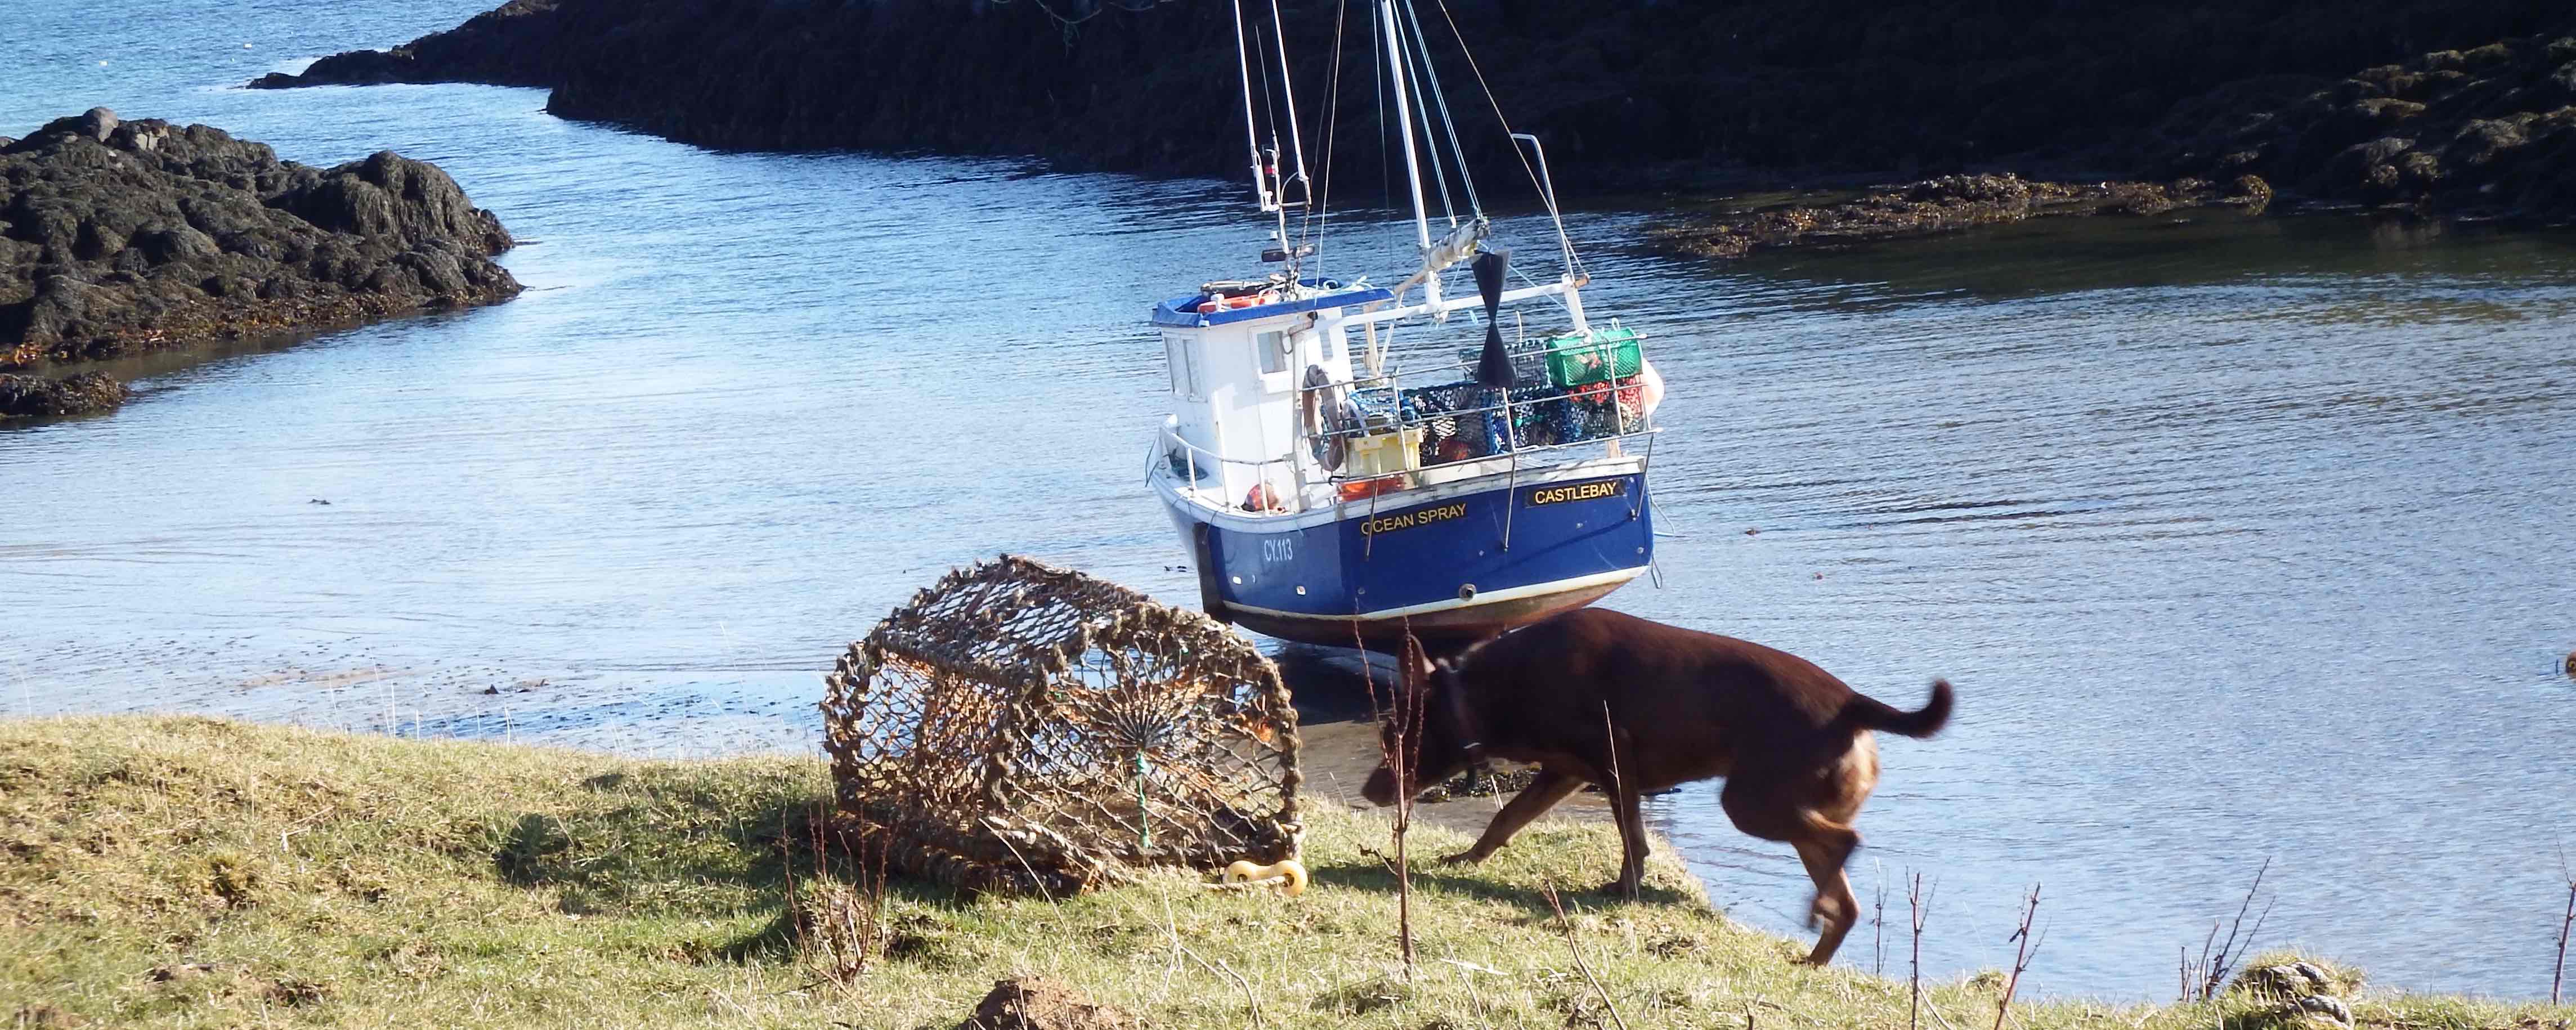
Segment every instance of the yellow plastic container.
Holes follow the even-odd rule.
[[[1421,428],[1406,427],[1399,430],[1364,435],[1353,438],[1343,472],[1344,476],[1371,476],[1413,471],[1420,467]]]

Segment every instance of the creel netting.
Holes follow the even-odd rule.
[[[1199,613],[1162,605],[1126,587],[1008,555],[943,577],[851,646],[827,679],[823,711],[841,815],[885,849],[892,866],[966,889],[1076,892],[1145,865],[1220,866],[1241,858],[1269,863],[1296,855],[1299,779],[1294,711],[1275,667],[1246,640]]]

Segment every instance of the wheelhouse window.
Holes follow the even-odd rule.
[[[1184,399],[1197,399],[1199,391],[1194,351],[1187,336],[1176,333],[1165,333],[1163,337],[1166,349],[1167,366],[1172,394]]]
[[[1288,355],[1288,344],[1285,332],[1273,331],[1258,334],[1257,339],[1261,372],[1265,374],[1283,373],[1287,371]]]

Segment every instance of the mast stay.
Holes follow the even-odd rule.
[[[1444,297],[1442,271],[1485,251],[1492,226],[1466,162],[1458,127],[1433,64],[1429,43],[1414,0],[1374,0],[1373,37],[1384,51],[1382,72],[1395,115],[1395,145],[1403,151],[1407,198],[1412,206],[1418,267],[1392,290],[1397,298],[1345,318],[1374,328],[1377,323],[1419,316],[1444,320],[1449,313],[1476,305],[1484,298]],[[1256,23],[1247,29],[1242,0],[1229,0],[1236,31],[1246,131],[1247,156],[1259,211],[1273,217],[1264,261],[1287,265],[1284,286],[1293,294],[1301,289],[1300,260],[1315,251],[1319,243],[1291,236],[1286,212],[1295,205],[1311,222],[1317,197],[1305,163],[1279,0],[1271,0],[1271,30],[1267,42]],[[1493,299],[1508,302],[1545,296],[1560,297],[1579,332],[1587,326],[1576,291],[1588,281],[1568,235],[1538,139],[1501,123],[1543,203],[1559,239],[1564,268],[1557,280],[1502,292]],[[1264,125],[1253,98],[1256,61],[1264,94],[1270,93],[1268,70],[1276,62],[1286,109],[1286,140],[1279,139],[1282,119],[1272,110],[1267,147],[1263,146]],[[1439,190],[1447,231],[1434,236],[1428,185]],[[1447,170],[1454,165],[1467,210],[1462,214],[1452,205]],[[1501,109],[1470,52],[1465,57],[1500,121]],[[1435,0],[1462,48],[1466,42],[1444,0]],[[1423,289],[1418,302],[1406,305],[1404,297],[1417,285]],[[1427,159],[1434,182],[1426,185],[1423,164]],[[1329,106],[1324,112],[1329,124],[1339,112]]]

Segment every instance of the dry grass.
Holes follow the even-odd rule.
[[[1804,945],[1735,926],[1707,908],[1686,873],[1659,854],[1639,904],[1569,896],[1567,924],[1602,988],[1597,993],[1576,968],[1541,886],[1597,883],[1618,861],[1611,828],[1542,822],[1480,869],[1415,869],[1414,923],[1422,964],[1408,987],[1395,960],[1393,876],[1377,856],[1388,829],[1377,817],[1327,809],[1312,816],[1306,850],[1314,885],[1302,898],[1207,890],[1178,872],[1071,900],[957,900],[898,884],[883,900],[880,955],[844,982],[800,948],[788,890],[812,875],[803,819],[829,788],[819,759],[644,762],[499,744],[401,741],[200,719],[122,717],[0,721],[0,1019],[150,1026],[954,1026],[999,976],[1046,973],[1164,1027],[1252,1026],[1254,1002],[1268,1026],[1608,1026],[1604,996],[1636,1027],[1904,1027],[1908,984],[1851,970],[1793,967]],[[2016,1027],[2258,1026],[2263,1004],[2238,993],[2192,1006],[2127,1006],[2024,1000],[2011,1008]],[[2366,1026],[2526,1028],[2568,1019],[2576,1010],[2390,995],[2355,1002]],[[1994,1009],[1997,989],[1962,980],[1932,986],[1925,999],[1955,1023]],[[1419,853],[1439,854],[1467,843],[1448,831],[1418,826]]]

